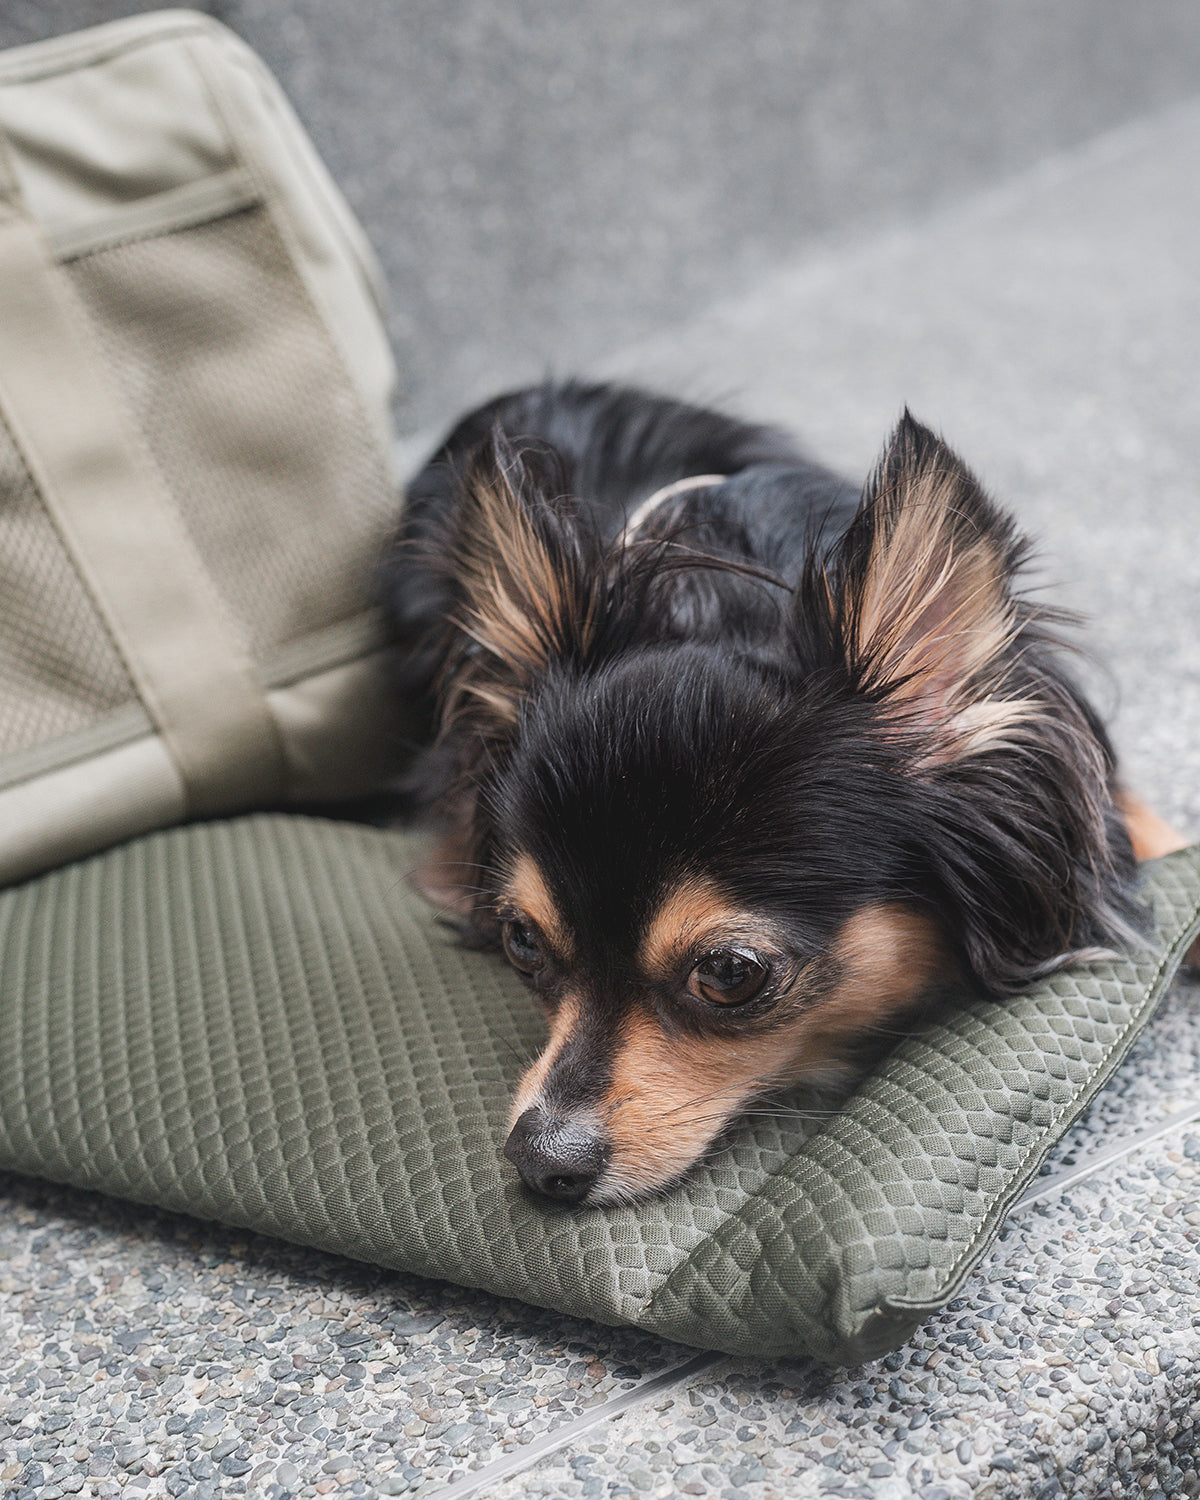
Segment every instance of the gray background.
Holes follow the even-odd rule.
[[[378,248],[393,294],[392,330],[403,375],[398,417],[404,429],[442,421],[453,408],[546,368],[573,369],[756,279],[830,237],[879,229],[1195,91],[1200,73],[1200,20],[1194,0],[732,0],[235,0],[201,7],[242,33],[276,72]],[[155,6],[111,0],[11,0],[0,6],[0,44],[12,45]]]
[[[402,383],[397,413],[410,457],[467,403],[548,369],[620,374],[795,426],[822,457],[862,474],[904,403],[943,432],[1039,538],[1048,597],[1088,612],[1089,675],[1111,715],[1132,781],[1194,837],[1200,837],[1200,381],[1200,7],[1192,0],[810,0],[516,3],[246,2],[212,7],[274,66],[375,242],[390,283]],[[494,1499],[713,1496],[728,1500],[1007,1500],[1200,1494],[1200,1131],[1169,1131],[1009,1222],[962,1295],[896,1355],[850,1372],[722,1360],[619,1418],[610,1403],[688,1354],[673,1346],[137,1208],[9,1177],[0,1193],[0,1497],[316,1496],[431,1495],[468,1474],[490,1474]],[[1111,1084],[1056,1152],[1055,1169],[1087,1159],[1200,1103],[1200,988],[1179,984]],[[126,5],[0,2],[0,43],[15,43],[125,13]],[[503,1480],[492,1467],[544,1437],[553,1447],[533,1471]],[[599,1424],[560,1443],[563,1425],[590,1412]]]

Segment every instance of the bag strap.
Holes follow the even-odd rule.
[[[0,134],[0,411],[66,548],[83,579],[182,780],[189,814],[211,814],[278,797],[283,790],[284,754],[278,731],[237,626],[214,586],[108,369],[76,294],[23,202],[10,153]]]

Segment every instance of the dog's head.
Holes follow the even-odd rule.
[[[783,1082],[836,1083],[863,1035],[891,1032],[947,981],[1004,993],[1081,948],[1108,941],[1126,914],[1121,882],[1127,857],[1111,810],[1111,756],[1094,717],[1058,672],[1042,621],[1012,588],[1024,547],[958,459],[910,418],[899,427],[846,535],[813,551],[790,587],[737,559],[697,555],[682,534],[667,542],[603,543],[542,460],[498,446],[474,466],[446,559],[457,605],[444,673],[442,755],[450,830],[425,885],[500,948],[547,1008],[549,1039],[516,1088],[507,1153],[529,1185],[559,1200],[597,1204],[629,1200],[677,1179],[753,1098]]]

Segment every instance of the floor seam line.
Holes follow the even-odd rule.
[[[1168,1134],[1173,1130],[1200,1119],[1200,1100],[1190,1106],[1163,1119],[1156,1125],[1103,1149],[1078,1164],[1046,1178],[1036,1179],[1014,1205],[1010,1214],[1023,1210],[1046,1198],[1057,1196],[1070,1187],[1094,1174],[1105,1166],[1128,1156]]]
[[[711,1367],[728,1356],[708,1350],[697,1354],[690,1359],[641,1383],[637,1386],[544,1434],[519,1450],[500,1458],[436,1491],[427,1492],[426,1500],[471,1500],[487,1486],[518,1473],[570,1444],[572,1440],[608,1419],[682,1384],[690,1377]]]

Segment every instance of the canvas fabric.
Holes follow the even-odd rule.
[[[388,406],[395,373],[383,323],[380,277],[364,237],[271,77],[238,38],[204,15],[172,10],[9,51],[0,58],[0,882],[14,880],[158,825],[247,807],[337,798],[371,789],[398,755],[405,731],[382,671],[383,632],[371,595],[373,562],[397,512]]]

